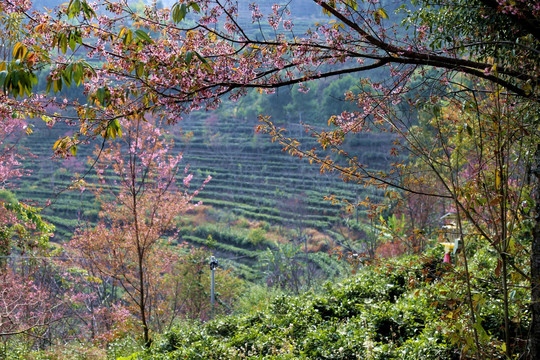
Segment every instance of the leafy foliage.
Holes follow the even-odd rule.
[[[204,324],[185,324],[166,334],[149,351],[136,355],[137,359],[197,359],[201,357],[208,359],[231,358],[296,359],[312,358],[323,359],[346,359],[355,358],[386,359],[390,358],[401,359],[421,358],[432,359],[452,359],[468,351],[459,337],[465,324],[458,315],[467,308],[458,301],[463,288],[459,273],[454,272],[459,268],[445,267],[441,262],[442,254],[439,249],[432,251],[429,255],[409,257],[398,261],[388,261],[362,268],[355,277],[336,284],[327,284],[322,293],[309,292],[299,296],[279,295],[261,308],[256,308],[251,312],[217,319]],[[497,331],[502,320],[500,312],[492,311],[498,307],[496,298],[483,297],[477,304],[482,310],[483,343],[494,346],[489,358],[504,358],[501,349],[493,345],[499,343],[504,336]],[[482,278],[491,274],[478,268],[475,277],[491,290],[496,291],[488,282],[483,282]],[[483,252],[478,259],[491,257]],[[526,324],[522,324],[519,331],[526,331]],[[521,311],[526,308],[521,304]]]

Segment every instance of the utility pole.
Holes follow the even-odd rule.
[[[218,266],[218,262],[216,258],[212,255],[210,259],[211,280],[211,318],[215,317],[214,316],[214,311],[215,305],[214,307],[215,299],[215,270]]]

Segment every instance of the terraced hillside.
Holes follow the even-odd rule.
[[[354,184],[345,183],[334,174],[320,174],[318,167],[290,156],[283,152],[280,145],[272,142],[267,136],[255,132],[256,118],[250,117],[243,120],[225,115],[226,111],[211,113],[193,113],[181,123],[170,128],[175,140],[176,150],[184,155],[184,163],[194,175],[193,184],[200,184],[208,174],[213,177],[198,197],[205,206],[204,214],[196,213],[190,215],[182,222],[181,241],[199,245],[211,245],[221,258],[242,259],[234,263],[246,277],[255,277],[254,263],[261,250],[276,249],[279,244],[294,244],[298,249],[310,251],[310,262],[318,264],[318,269],[330,266],[324,256],[320,257],[315,253],[332,247],[342,225],[343,208],[323,199],[325,195],[334,194],[338,197],[353,200],[368,195],[373,198],[383,195]],[[49,128],[43,123],[35,123],[34,133],[25,139],[24,144],[35,156],[25,166],[32,172],[18,184],[17,196],[46,206],[43,212],[44,217],[56,226],[55,241],[61,243],[68,241],[77,227],[95,223],[99,209],[89,188],[96,182],[95,173],[90,167],[94,159],[91,155],[96,143],[80,147],[77,157],[66,159],[52,159],[52,146],[57,139],[73,129],[61,123]],[[362,160],[382,167],[389,142],[384,135],[373,134],[368,137],[357,138],[351,146]],[[299,124],[291,123],[285,125],[293,135],[308,143],[312,141]],[[85,176],[86,188],[72,187],[75,174]]]
[[[171,129],[176,139],[177,151],[183,152],[185,163],[195,175],[195,183],[210,174],[213,178],[201,194],[200,199],[207,205],[228,210],[254,220],[263,220],[273,224],[287,225],[293,218],[301,217],[302,225],[324,230],[329,228],[338,221],[341,208],[323,200],[324,195],[333,194],[351,200],[363,195],[364,188],[344,183],[333,174],[320,174],[317,167],[289,156],[282,151],[279,144],[271,143],[268,138],[255,132],[256,122],[218,118],[217,114],[193,114],[182,123]],[[19,197],[38,201],[43,204],[50,198],[53,202],[45,211],[45,216],[58,226],[59,241],[64,241],[77,225],[77,221],[95,221],[96,210],[90,191],[69,190],[74,173],[84,174],[89,170],[88,158],[95,145],[88,145],[82,148],[76,158],[66,159],[52,159],[52,145],[58,137],[70,130],[60,123],[51,129],[38,124],[33,134],[26,139],[24,144],[37,157],[26,164],[32,173],[22,182]],[[382,161],[387,142],[384,136],[371,135],[355,144],[361,157],[368,161]],[[298,125],[286,125],[299,135],[304,136]],[[86,182],[92,183],[95,178],[91,170],[85,177]],[[182,140],[182,133],[194,132],[189,141]]]

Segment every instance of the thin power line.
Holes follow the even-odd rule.
[[[6,255],[8,256],[3,255],[5,256],[0,256],[0,258],[13,259],[32,259],[53,260],[64,260],[85,259],[89,259],[89,257],[70,257],[50,256],[35,256],[25,255],[27,256],[21,255]]]
[[[41,256],[21,255],[2,255],[0,258],[11,259],[29,259],[52,260],[66,260],[87,259],[91,259],[91,257],[73,257],[51,256]],[[256,255],[242,255],[244,256],[232,257],[219,257],[220,259],[227,260],[235,260],[245,258],[256,258]]]

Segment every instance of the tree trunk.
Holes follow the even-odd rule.
[[[533,232],[531,255],[531,312],[532,316],[530,329],[530,343],[531,359],[540,359],[540,144],[538,144],[535,156],[535,163],[533,173],[535,184],[534,190],[535,204],[535,224]]]

